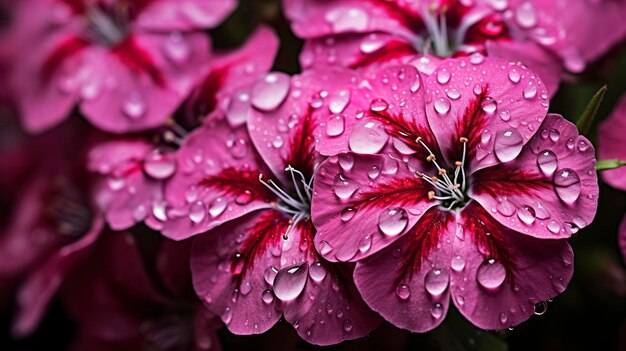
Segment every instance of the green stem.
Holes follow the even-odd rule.
[[[622,160],[612,159],[614,160],[597,160],[596,163],[596,170],[599,171],[609,170],[619,168],[619,167],[626,166],[626,161]]]
[[[587,135],[594,121],[598,111],[600,105],[607,91],[607,86],[603,85],[593,96],[582,114],[579,118],[576,124],[579,131],[582,135]]]

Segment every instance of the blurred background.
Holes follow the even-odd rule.
[[[576,256],[574,277],[566,291],[548,304],[545,313],[535,316],[516,328],[495,333],[486,333],[475,329],[452,311],[443,326],[429,334],[412,334],[385,324],[365,338],[326,348],[336,350],[373,350],[386,349],[409,350],[535,350],[626,350],[626,269],[617,245],[617,227],[626,210],[626,194],[600,183],[600,205],[594,223],[577,234],[570,240]],[[609,89],[600,108],[593,128],[588,136],[595,144],[597,124],[611,112],[618,99],[626,90],[626,44],[614,49],[602,59],[589,65],[584,74],[568,77],[551,103],[551,112],[559,113],[574,121],[580,116],[593,94],[605,84]],[[281,48],[273,69],[290,73],[299,73],[298,54],[303,43],[290,32],[289,25],[281,13],[279,0],[242,0],[238,9],[222,24],[210,32],[216,50],[238,47],[259,24],[266,23],[272,26],[280,36]],[[59,303],[55,301],[37,332],[22,340],[13,340],[10,335],[10,323],[14,303],[0,291],[0,297],[4,301],[0,305],[0,350],[64,350],[75,335],[75,327]],[[282,321],[268,333],[258,336],[234,336],[224,329],[219,332],[224,350],[248,349],[279,350],[311,350],[317,348],[299,339],[290,325]],[[2,90],[0,98],[0,148],[10,145],[16,140],[24,136],[6,91]],[[6,193],[0,193],[0,223],[5,223],[12,212],[14,198]],[[8,5],[12,0],[0,1],[0,32],[12,26]],[[0,158],[0,163],[12,161]],[[3,75],[0,66],[0,80]]]

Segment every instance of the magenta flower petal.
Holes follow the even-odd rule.
[[[86,254],[85,250],[92,245],[100,235],[104,227],[104,220],[100,217],[96,217],[93,221],[90,229],[83,237],[76,241],[63,247],[42,262],[29,275],[18,291],[17,300],[18,311],[13,326],[13,334],[19,337],[27,335],[34,331],[43,317],[49,304],[61,285],[64,277]]]
[[[196,0],[161,0],[157,1],[144,1],[149,4],[140,12],[136,21],[136,25],[144,29],[155,30],[178,30],[182,31],[201,28],[211,28],[217,26],[228,14],[234,10],[237,4],[237,0],[222,0],[218,1]]]
[[[441,150],[446,150],[444,156],[451,164],[461,155],[459,138],[468,138],[467,150],[470,170],[475,170],[514,159],[533,135],[545,117],[548,107],[548,96],[544,85],[538,77],[522,65],[509,63],[504,59],[486,58],[479,54],[475,54],[470,57],[443,61],[425,83],[429,96],[425,107],[428,120]]]
[[[611,115],[599,125],[599,129],[598,148],[599,158],[605,160],[615,159],[626,160],[626,148],[624,148],[624,134],[626,131],[626,94],[620,100]],[[622,167],[617,169],[604,171],[602,173],[603,180],[613,187],[626,191],[626,167]]]
[[[514,326],[528,319],[534,313],[534,305],[552,298],[565,290],[573,274],[573,252],[566,240],[539,240],[509,230],[501,225],[484,209],[476,203],[471,203],[461,212],[459,223],[465,229],[463,235],[454,241],[454,256],[451,265],[453,269],[450,282],[452,299],[459,311],[476,326],[486,329],[502,329]]]
[[[619,225],[618,236],[619,245],[621,252],[625,263],[626,261],[626,215],[622,220],[620,226]]]
[[[206,231],[228,221],[242,216],[248,212],[263,208],[268,208],[271,204],[266,200],[272,196],[259,180],[260,174],[269,174],[260,158],[254,149],[244,126],[232,129],[224,119],[214,119],[209,125],[198,128],[188,135],[177,153],[178,166],[175,175],[167,181],[165,188],[165,214],[159,220],[149,224],[167,237],[177,240],[182,240]]]
[[[354,274],[355,282],[364,299],[370,307],[395,326],[415,332],[425,332],[433,329],[444,320],[449,306],[450,294],[449,286],[452,273],[450,265],[453,255],[453,244],[457,230],[455,218],[451,213],[432,208],[426,212],[410,231],[381,252],[358,262]]]
[[[386,247],[408,232],[426,211],[437,203],[428,199],[427,195],[430,185],[415,176],[405,163],[399,161],[393,153],[388,156],[341,154],[330,158],[322,163],[315,178],[314,187],[316,191],[312,205],[312,219],[318,231],[315,240],[316,249],[327,259],[333,261],[355,261],[373,254]]]
[[[273,209],[249,214],[237,221],[232,221],[216,229],[210,234],[194,238],[191,264],[196,292],[213,312],[220,315],[230,331],[236,334],[254,334],[263,333],[274,325],[284,313],[286,320],[291,323],[303,339],[314,344],[327,345],[364,336],[378,325],[379,319],[364,304],[351,281],[351,269],[347,266],[331,265],[318,256],[311,244],[314,231],[309,221],[300,222],[285,241],[282,237],[289,225],[289,218]]]
[[[476,179],[471,196],[485,208],[491,210],[491,215],[503,225],[513,230],[539,238],[567,238],[592,222],[597,209],[599,189],[595,167],[595,154],[593,145],[583,136],[579,136],[576,126],[559,115],[549,114],[538,129],[538,133],[529,141],[516,159],[507,163],[480,170],[472,175]]]

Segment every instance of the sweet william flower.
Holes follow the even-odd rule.
[[[619,16],[626,8],[625,1],[610,1],[596,2],[584,0],[565,1],[519,0],[413,0],[406,1],[359,0],[286,0],[284,4],[285,13],[292,22],[292,28],[298,36],[307,40],[300,60],[305,67],[334,64],[355,68],[365,67],[389,61],[411,62],[421,69],[430,70],[432,55],[443,57],[463,56],[475,52],[522,62],[541,75],[551,95],[555,92],[563,69],[576,73],[582,71],[586,62],[596,59],[626,36],[626,28]],[[587,30],[596,27],[607,28],[602,34]],[[416,53],[427,55],[417,57]]]
[[[11,81],[22,115],[24,126],[33,133],[50,128],[65,119],[76,104],[87,119],[98,128],[115,133],[144,130],[162,125],[187,95],[209,56],[209,42],[205,34],[195,30],[216,26],[222,18],[232,10],[235,1],[194,1],[151,0],[141,1],[113,0],[26,0],[16,6],[14,26],[8,36],[13,56]]]
[[[293,78],[274,71],[258,81],[251,89],[250,101],[254,109],[247,124],[234,129],[218,118],[210,129],[196,131],[188,140],[182,153],[185,158],[202,155],[202,161],[187,170],[185,178],[172,179],[179,182],[176,189],[181,202],[189,203],[189,210],[164,227],[163,233],[178,239],[213,228],[209,233],[194,236],[191,266],[196,291],[211,311],[220,315],[229,330],[237,334],[262,334],[284,317],[304,340],[317,345],[327,345],[361,337],[370,333],[381,321],[363,302],[352,280],[353,264],[333,264],[323,259],[315,250],[313,243],[316,231],[310,220],[311,189],[316,165],[321,160],[315,149],[314,131],[318,125],[318,116],[325,116],[331,102],[322,97],[340,95],[342,84],[350,85],[352,75],[337,75],[312,71]],[[323,89],[332,81],[334,89]]]
[[[430,331],[442,322],[452,301],[461,313],[476,326],[487,329],[501,329],[517,325],[533,315],[533,306],[564,291],[573,273],[573,253],[566,239],[592,221],[597,207],[598,191],[593,147],[587,139],[579,135],[574,125],[558,115],[547,115],[547,92],[540,79],[524,66],[499,59],[474,55],[468,58],[446,60],[424,81],[414,66],[404,65],[383,68],[358,85],[370,104],[354,107],[364,112],[345,116],[343,132],[336,135],[320,134],[319,151],[332,156],[322,163],[316,174],[312,206],[312,220],[318,231],[314,241],[317,249],[327,260],[357,262],[354,275],[356,285],[367,304],[394,325],[416,332]]]

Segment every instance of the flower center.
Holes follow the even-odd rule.
[[[454,177],[452,179],[447,170],[439,165],[434,154],[426,144],[419,137],[415,140],[424,147],[429,154],[426,159],[434,164],[437,170],[437,175],[428,175],[417,171],[415,175],[432,185],[434,189],[428,192],[428,198],[438,200],[449,210],[458,207],[463,206],[467,201],[466,197],[467,179],[464,168],[465,164],[465,160],[467,153],[467,145],[468,139],[464,137],[459,138],[463,146],[462,156],[460,161],[455,161]]]
[[[277,196],[280,201],[273,207],[285,214],[291,216],[287,230],[283,235],[283,239],[287,240],[291,232],[297,225],[300,221],[305,220],[310,217],[312,192],[312,185],[314,176],[307,180],[305,174],[289,165],[285,168],[285,172],[290,172],[292,183],[288,185],[294,190],[290,193],[284,190],[282,186],[270,179],[267,182],[262,179],[263,175],[259,174],[259,181]]]
[[[122,2],[117,3],[106,7],[96,2],[89,2],[87,8],[85,16],[87,24],[86,26],[87,32],[87,36],[93,41],[107,47],[113,46],[123,41],[129,32],[128,24],[130,23],[128,5]]]

